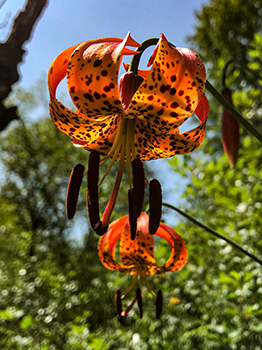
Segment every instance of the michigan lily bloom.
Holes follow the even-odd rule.
[[[162,296],[161,292],[155,293],[148,281],[147,275],[162,274],[169,271],[179,271],[186,263],[188,254],[185,242],[177,232],[171,227],[161,222],[154,236],[150,234],[148,226],[149,222],[148,215],[143,212],[137,222],[137,230],[135,239],[131,241],[130,234],[130,229],[128,215],[124,216],[110,224],[108,230],[105,235],[100,238],[98,246],[99,257],[103,265],[107,268],[113,270],[118,270],[135,276],[133,282],[123,293],[117,290],[116,297],[116,308],[119,320],[125,316],[137,300],[140,312],[140,317],[142,317],[142,298],[141,294],[142,280],[144,280],[146,286],[150,292],[156,298],[156,314],[158,319],[162,309]],[[169,258],[164,265],[158,266],[155,261],[154,254],[154,237],[158,236],[166,240],[169,244],[171,249],[171,253]],[[122,300],[131,289],[138,285],[136,296],[126,310],[122,311]],[[119,250],[121,263],[116,260],[116,245],[120,239],[120,246]]]
[[[104,157],[98,161],[100,166],[110,159],[108,169],[98,185],[101,184],[115,161],[119,159],[119,168],[114,189],[108,205],[101,221],[104,229],[108,223],[118,193],[125,162],[130,185],[132,189],[131,162],[137,158],[142,162],[147,160],[170,157],[191,152],[198,148],[203,141],[208,110],[208,102],[203,92],[206,79],[205,67],[197,54],[191,50],[183,48],[176,48],[169,43],[162,33],[149,62],[150,70],[146,71],[139,70],[136,75],[132,70],[127,72],[118,80],[118,74],[122,57],[126,55],[136,55],[140,53],[126,47],[140,48],[139,44],[128,34],[124,39],[116,38],[106,38],[87,41],[67,49],[60,54],[51,64],[48,75],[48,84],[50,95],[50,112],[53,122],[60,130],[71,138],[74,146],[97,152]],[[57,100],[56,95],[57,86],[66,75],[69,93],[76,108],[75,112],[70,110]],[[193,129],[187,132],[180,133],[178,127],[182,125],[194,112],[201,123]]]

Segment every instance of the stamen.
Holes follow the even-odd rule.
[[[143,164],[139,158],[135,158],[132,163],[133,171],[133,187],[132,194],[134,213],[134,214],[137,219],[140,215],[142,210],[144,197],[145,186],[144,175],[144,171]]]
[[[124,152],[125,150],[126,163],[127,175],[130,189],[132,189],[132,185],[131,172],[130,170],[131,166],[131,156],[130,141],[130,137],[132,137],[132,135],[130,135],[128,125],[129,127],[129,120],[127,120],[126,123],[126,128],[124,132],[124,136],[126,141],[126,146]]]
[[[141,213],[143,204],[144,194],[144,190],[145,186],[144,181],[144,173],[143,164],[140,160],[141,159],[137,158],[132,161],[133,172],[133,189],[128,191],[129,209],[129,219],[131,235],[131,239],[134,240],[136,236],[137,226],[137,220]]]
[[[162,197],[161,186],[158,180],[154,179],[150,181],[149,194],[149,231],[151,234],[155,234],[160,224],[161,215],[162,203]]]
[[[121,320],[122,318],[121,314],[122,312],[122,307],[121,294],[121,290],[117,290],[117,292],[115,294],[115,305],[118,319]]]
[[[142,300],[141,289],[139,288],[137,288],[136,293],[137,303],[138,301],[139,315],[142,320],[143,313]]]
[[[128,294],[130,290],[132,290],[136,283],[137,283],[138,275],[136,274],[134,279],[130,286],[121,294],[121,297],[122,299]]]
[[[152,295],[154,296],[157,294],[155,292],[149,283],[149,282],[145,274],[144,275],[144,280],[147,288]]]
[[[130,150],[126,149],[125,156],[126,154],[126,164],[127,176],[130,190],[131,188],[132,190],[132,186],[131,171],[131,163]],[[127,144],[128,146],[129,141],[128,137],[127,140]]]
[[[120,185],[124,167],[124,156],[122,153],[120,158],[118,171],[115,183],[111,196],[104,212],[101,220],[102,224],[102,227],[101,227],[104,231],[104,229],[108,224],[114,207],[118,193]]]
[[[162,312],[163,304],[163,296],[161,291],[160,289],[157,293],[156,304],[156,318],[159,319]]]
[[[132,154],[132,159],[134,160],[136,157],[136,152],[134,142],[135,129],[136,123],[136,119],[130,119],[128,120],[127,131],[128,136],[129,134],[130,142],[130,151]]]
[[[120,149],[122,145],[122,144],[120,141],[119,144],[115,151],[115,152],[105,173],[104,174],[98,185],[99,188],[110,171],[115,162],[116,159],[119,153]],[[102,165],[100,161],[100,166]]]
[[[100,218],[99,211],[99,204],[98,189],[99,167],[99,152],[95,150],[94,150],[90,152],[88,168],[87,179],[87,192],[86,190],[87,205],[89,214],[89,218],[90,224],[93,230],[96,232],[95,226],[99,223]]]
[[[131,303],[126,309],[126,310],[121,313],[121,316],[124,317],[125,317],[130,310],[131,310],[137,299],[137,297],[135,297]]]
[[[133,197],[133,192],[130,188],[128,191],[128,195],[129,211],[129,220],[131,236],[131,240],[134,240],[136,236],[137,226],[137,218],[134,214]]]
[[[124,127],[126,123],[126,121],[124,117],[120,116],[120,118],[117,130],[116,136],[114,140],[113,145],[110,150],[108,154],[102,158],[100,162],[100,166],[104,164],[112,155],[116,153],[116,149],[122,144],[121,139],[122,139]]]
[[[67,192],[66,207],[67,218],[69,219],[69,220],[73,218],[75,214],[79,195],[80,187],[81,187],[84,170],[84,166],[81,164],[77,164],[72,170],[69,180]]]

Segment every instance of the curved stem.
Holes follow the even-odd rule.
[[[225,88],[226,84],[226,76],[227,70],[229,65],[235,61],[232,59],[230,59],[225,65],[223,70],[222,79],[222,86],[224,86]]]
[[[211,84],[207,79],[206,84],[206,88],[221,105],[241,124],[252,134],[262,143],[262,134],[256,129],[243,117],[224,99],[221,95]]]
[[[208,232],[221,239],[225,241],[242,252],[261,265],[262,265],[262,260],[261,260],[254,255],[250,253],[235,242],[230,239],[229,238],[224,236],[208,226],[201,223],[197,220],[182,210],[170,204],[166,203],[161,204],[171,209],[176,211],[182,215],[195,224],[204,229]]]
[[[135,55],[132,57],[128,71],[133,71],[136,75],[138,71],[138,67],[141,57],[142,53],[149,47],[158,43],[159,39],[160,38],[150,38],[152,39],[148,39],[141,43],[141,44],[142,45],[135,50],[141,53],[136,55]]]

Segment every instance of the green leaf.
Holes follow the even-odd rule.
[[[3,318],[7,320],[11,320],[13,319],[13,315],[12,315],[11,311],[7,310],[1,310],[0,313],[0,319]]]
[[[240,274],[236,271],[231,271],[230,274],[232,276],[237,280],[240,281],[241,279],[241,278]]]
[[[29,327],[33,324],[33,319],[31,315],[27,315],[29,316],[24,316],[22,320],[21,319],[20,327],[23,329],[27,329]]]

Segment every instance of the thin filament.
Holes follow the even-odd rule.
[[[124,164],[124,160],[121,153],[121,155],[117,176],[113,190],[113,191],[110,198],[103,215],[101,220],[103,224],[103,227],[105,227],[108,223],[114,207],[118,193],[120,185],[123,172]]]
[[[133,161],[136,157],[136,152],[134,142],[135,129],[136,123],[136,119],[131,119],[133,120],[129,120],[128,127],[128,133],[130,136],[130,148],[132,155],[132,156]]]
[[[113,154],[115,154],[116,149],[119,147],[119,143],[121,145],[122,142],[121,141],[123,135],[123,131],[126,121],[121,115],[117,131],[116,136],[114,140],[113,145],[107,155],[102,158],[100,162],[100,166],[104,164]]]
[[[125,131],[126,135],[126,146],[125,151],[126,163],[127,175],[130,189],[132,189],[132,185],[131,170],[131,156],[130,141],[130,137],[128,125],[129,125],[129,119],[127,122],[127,127]]]
[[[135,297],[129,306],[128,306],[126,310],[121,313],[121,316],[124,317],[125,317],[130,310],[131,310],[137,299],[137,297]]]
[[[119,142],[119,144],[117,148],[116,147],[115,152],[106,171],[103,176],[98,185],[99,188],[110,171],[115,162],[116,159],[119,153],[120,149],[122,145],[122,142]],[[102,165],[101,163],[100,166]]]
[[[121,298],[123,299],[129,292],[130,291],[131,291],[137,282],[138,276],[136,273],[134,280],[133,281],[125,291],[121,294]]]
[[[153,289],[149,283],[148,279],[147,279],[146,275],[144,275],[144,279],[146,286],[150,293],[154,296],[156,295],[156,293]]]

